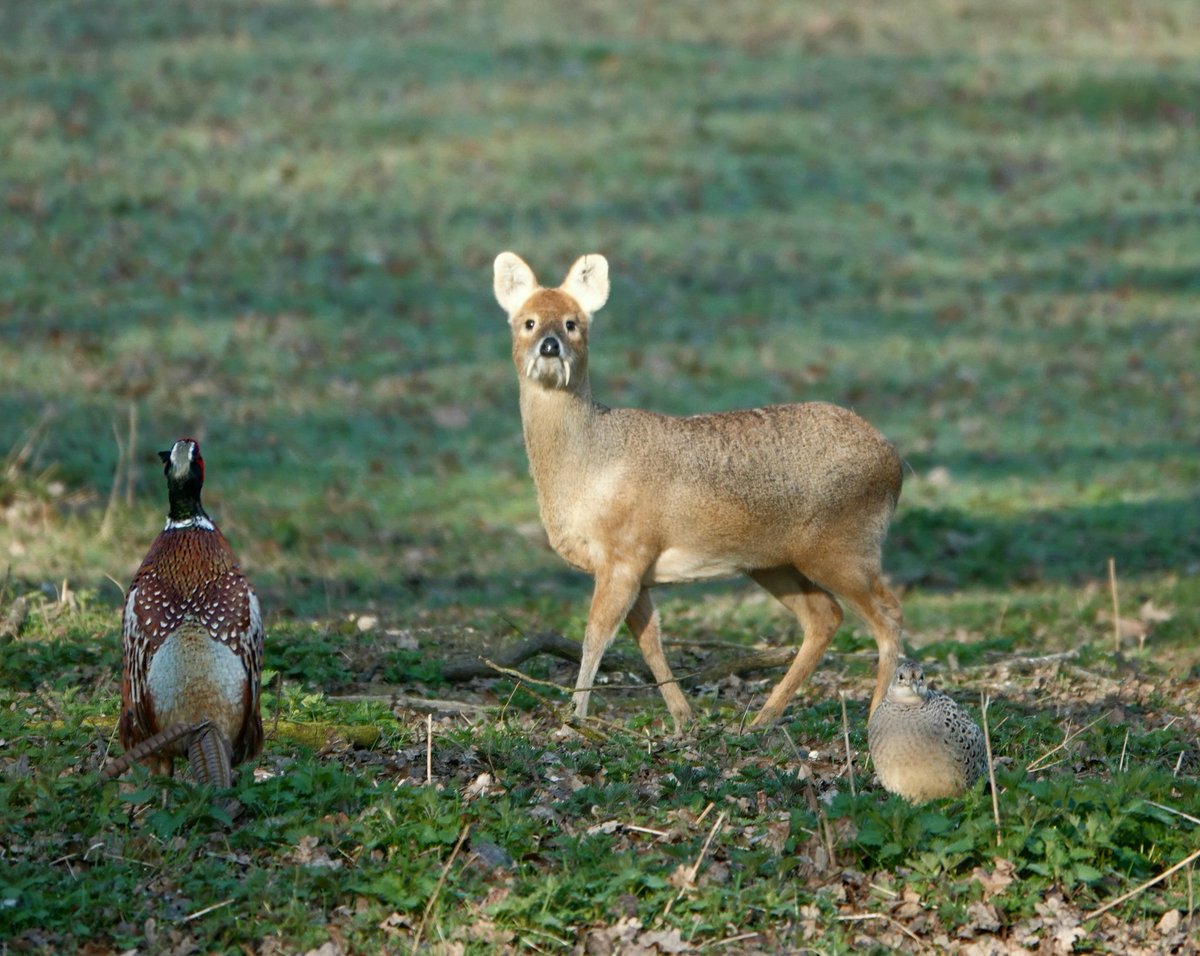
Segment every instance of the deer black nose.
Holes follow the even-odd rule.
[[[561,353],[561,348],[559,340],[553,336],[547,336],[541,340],[539,347],[539,354],[544,357],[559,357]]]

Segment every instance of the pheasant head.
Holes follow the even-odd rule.
[[[167,480],[169,500],[168,528],[180,528],[190,526],[211,527],[211,522],[201,505],[201,491],[204,479],[204,463],[198,443],[194,439],[184,438],[175,442],[170,450],[157,453],[164,464],[164,472]]]

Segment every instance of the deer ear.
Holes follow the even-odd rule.
[[[571,268],[561,288],[562,291],[570,295],[577,301],[584,311],[590,314],[600,309],[607,300],[610,288],[608,273],[608,263],[604,256],[597,254],[589,254],[580,257]]]
[[[507,251],[499,254],[494,261],[494,293],[499,304],[511,317],[537,288],[537,282],[532,270],[517,254]]]

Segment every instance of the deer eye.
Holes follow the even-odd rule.
[[[536,322],[532,319],[527,319],[524,324],[525,329],[530,330],[534,329]]]
[[[565,323],[565,327],[568,332],[572,332],[575,331],[577,324],[574,320],[567,320]]]

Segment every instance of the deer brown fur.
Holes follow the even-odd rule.
[[[579,257],[560,288],[540,288],[530,267],[516,254],[504,251],[494,261],[494,292],[509,318],[525,442],[543,523],[552,546],[569,564],[592,575],[595,582],[575,693],[576,716],[585,716],[600,660],[623,620],[630,626],[678,729],[692,714],[663,654],[659,617],[648,590],[654,585],[746,574],[765,588],[798,617],[805,635],[796,657],[753,721],[760,726],[780,717],[801,684],[810,676],[843,618],[837,595],[865,618],[878,644],[879,660],[871,713],[885,696],[900,652],[901,608],[881,577],[881,549],[901,487],[901,462],[890,442],[850,410],[824,403],[788,404],[714,414],[674,417],[636,409],[610,409],[592,400],[587,365],[590,322],[609,294],[608,263],[601,255]]]

